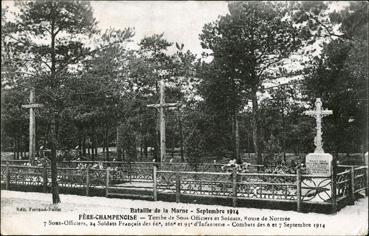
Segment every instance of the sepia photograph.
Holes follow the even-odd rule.
[[[367,1],[153,1],[1,0],[1,235],[368,235],[368,131],[368,104],[369,71],[368,30],[369,14]]]

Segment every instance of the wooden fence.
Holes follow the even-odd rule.
[[[231,200],[234,207],[239,206],[239,202],[246,200],[259,200],[271,202],[287,202],[295,205],[297,211],[301,211],[305,204],[314,204],[330,206],[333,212],[345,205],[354,203],[358,193],[364,191],[368,195],[368,168],[364,166],[338,166],[331,176],[304,175],[298,168],[296,174],[239,173],[235,170],[231,172],[192,171],[182,170],[177,165],[174,170],[158,168],[157,163],[131,163],[131,165],[113,166],[100,169],[89,166],[85,168],[58,168],[58,183],[61,188],[79,189],[87,196],[91,195],[91,190],[100,190],[105,192],[105,196],[135,197],[145,191],[147,197],[156,201],[159,194],[173,195],[178,203],[182,197],[202,197],[227,199]],[[35,186],[41,191],[46,192],[50,190],[51,184],[50,166],[35,166],[13,165],[1,165],[1,182],[5,189],[10,189],[14,186]],[[209,170],[205,167],[201,170]]]

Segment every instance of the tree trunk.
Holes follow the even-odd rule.
[[[161,161],[160,151],[161,153],[160,146],[160,121],[158,113],[160,112],[158,112],[156,113],[157,123],[156,128],[155,145],[156,143],[155,150],[155,158],[157,162],[161,162],[162,160]]]
[[[82,155],[83,145],[83,135],[81,135],[82,132],[80,128],[79,129],[79,142],[78,153],[78,157],[79,159]]]
[[[16,147],[16,159],[19,160],[19,137],[16,137],[16,145],[15,143]]]
[[[179,115],[178,122],[179,120],[179,124],[180,140],[180,150],[181,162],[182,162],[186,161],[184,159],[184,149],[183,134],[183,129],[181,115]]]
[[[91,146],[90,141],[90,137],[88,137],[87,150],[87,155],[90,160],[91,156],[91,151],[90,153]]]
[[[121,133],[120,126],[118,123],[116,130],[116,142],[117,156],[117,160],[122,161],[122,146]]]
[[[147,140],[148,135],[146,134],[144,137],[144,156],[146,161],[148,158],[148,149],[147,151],[148,147]]]
[[[94,125],[94,147],[95,157],[97,160],[98,156],[97,152],[98,148],[98,139],[96,129]]]
[[[160,126],[159,111],[158,111],[156,112],[155,113],[155,119],[156,123],[155,127],[154,144],[153,142],[154,148],[155,149],[151,149],[151,153],[156,162],[160,162],[162,160],[158,160],[160,159],[160,149],[159,151],[160,143]],[[160,99],[160,93],[158,81],[155,81],[156,94],[159,94],[158,99]]]
[[[92,137],[93,143],[92,148],[93,156],[93,160],[97,159],[97,140],[96,127],[94,126],[96,126],[95,122],[92,126],[92,135],[93,139]]]
[[[238,113],[236,109],[235,108],[234,117],[234,126],[235,144],[235,154],[237,163],[240,164],[242,163],[240,152],[240,145],[239,128]]]
[[[20,155],[21,159],[27,159],[25,156],[25,150],[24,139],[23,135],[21,135],[20,142]]]
[[[251,96],[252,104],[252,117],[251,121],[252,127],[253,139],[254,149],[258,165],[259,164],[263,164],[263,160],[261,150],[260,131],[259,123],[258,104],[256,90],[255,88],[252,93],[252,98]]]
[[[82,148],[82,156],[85,157],[86,155],[86,129],[87,128],[83,127],[83,133]]]
[[[16,140],[16,136],[13,136],[13,159],[16,160],[16,144],[17,146],[16,142],[17,144]]]
[[[282,107],[282,141],[283,157],[283,161],[285,165],[286,163],[286,142],[285,138],[286,140],[285,131],[285,123],[284,106],[284,102],[282,99],[282,105],[281,103]]]
[[[144,138],[143,135],[144,137],[142,130],[142,126],[141,124],[140,133],[139,141],[140,153],[140,160],[144,159],[143,158],[143,154],[144,142],[143,140]]]
[[[93,124],[91,123],[89,127],[89,143],[90,155],[90,159],[93,160],[94,160],[94,156],[93,143],[93,135],[92,128]]]
[[[21,133],[19,141],[20,156],[21,159],[24,159],[23,154],[23,136]]]
[[[143,148],[143,142],[141,137],[140,148],[140,160],[142,160],[144,155],[143,154],[143,150],[144,146]]]
[[[91,160],[91,156],[93,155],[92,150],[92,145],[91,132],[91,128],[90,124],[86,127],[87,141],[88,141],[87,144],[87,151],[88,159]]]
[[[142,125],[143,121],[141,114],[140,116],[140,124],[139,135],[140,139],[139,137],[140,154],[140,160],[144,159],[143,158],[143,154],[144,142],[144,131],[142,127],[143,127],[143,123]]]
[[[44,149],[45,148],[49,145],[48,144],[50,129],[50,121],[49,123],[48,121],[47,126],[43,142]]]
[[[171,145],[171,150],[172,148],[171,153],[171,158],[174,159],[175,147],[175,136],[174,138],[175,134],[173,131],[171,142],[172,140]]]
[[[52,189],[52,198],[53,204],[59,203],[60,201],[58,186],[57,182],[56,149],[56,141],[57,143],[56,136],[56,132],[55,128],[56,116],[55,111],[51,110],[52,119],[51,120],[52,123],[50,128],[51,130],[51,167]],[[51,88],[56,89],[56,65],[55,42],[56,35],[55,30],[55,22],[56,20],[53,8],[52,9],[51,15],[53,15],[53,18],[51,22],[51,28],[50,32],[51,36],[51,71],[50,69],[51,75],[50,82]]]
[[[336,139],[335,137],[334,142],[334,151],[333,155],[335,160],[340,160],[338,159],[339,155],[341,143],[340,142],[340,138],[336,138],[339,137],[341,137],[339,130],[340,130],[339,119],[339,117],[337,113],[333,113],[333,119],[335,132],[336,136],[335,134]],[[324,150],[324,147],[323,148]]]
[[[94,146],[94,134],[93,130],[94,124],[91,124],[90,128],[90,132],[91,146],[91,160],[94,160],[95,159]]]
[[[52,193],[52,200],[53,204],[61,203],[60,202],[59,191],[58,187],[57,178],[57,168],[56,149],[56,142],[57,142],[56,138],[55,121],[56,119],[55,114],[52,114],[51,127],[51,173]]]
[[[104,140],[106,141],[104,141],[106,149],[106,157],[105,155],[106,161],[109,161],[109,147],[108,132],[108,127],[106,124],[105,131],[105,135]]]
[[[106,150],[106,161],[110,161],[110,156],[109,145],[107,145]]]
[[[103,152],[105,160],[105,162],[107,157],[105,156],[107,155],[106,152],[106,145],[107,147],[106,143],[105,132],[105,128],[103,131],[103,137],[102,135],[103,141]]]
[[[18,138],[18,155],[19,159],[22,159],[23,155],[22,154],[23,145],[22,147],[22,134],[20,131],[20,134]]]
[[[158,137],[156,132],[155,135],[154,146],[152,150],[151,148],[151,153],[156,162],[160,162],[159,157],[160,159],[159,152],[160,152],[158,144]]]

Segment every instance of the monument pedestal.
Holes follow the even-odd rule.
[[[331,154],[327,153],[309,153],[306,157],[306,168],[307,172],[309,175],[330,176],[332,172],[332,161],[333,157]]]

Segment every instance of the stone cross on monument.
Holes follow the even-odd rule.
[[[29,132],[29,161],[33,163],[34,159],[36,148],[36,142],[35,144],[36,139],[35,114],[34,108],[38,108],[43,107],[43,104],[40,104],[34,103],[34,89],[33,87],[30,91],[30,97],[29,104],[23,105],[21,106],[24,108],[30,109],[30,113]]]
[[[317,98],[315,103],[316,109],[303,112],[306,115],[313,116],[316,120],[316,128],[317,132],[314,141],[316,147],[314,153],[309,153],[306,157],[305,164],[306,162],[306,170],[308,174],[320,176],[329,176],[334,172],[332,167],[333,163],[333,156],[328,153],[324,153],[323,147],[322,134],[322,117],[333,114],[331,110],[322,109],[322,103],[320,98]]]
[[[316,147],[314,152],[317,153],[324,153],[323,147],[322,136],[322,119],[325,115],[326,116],[333,114],[333,111],[331,110],[322,109],[322,103],[320,98],[317,98],[315,103],[316,109],[314,110],[305,111],[304,114],[307,115],[312,116],[316,118],[316,136],[314,139],[314,143]]]
[[[164,109],[167,108],[171,109],[172,108],[178,107],[180,105],[177,103],[165,103],[165,99],[164,90],[165,90],[164,86],[164,82],[162,79],[160,82],[160,103],[158,104],[150,104],[146,106],[149,107],[157,108],[160,113],[160,158],[161,162],[164,162],[166,154],[166,146],[165,127],[165,118]]]

